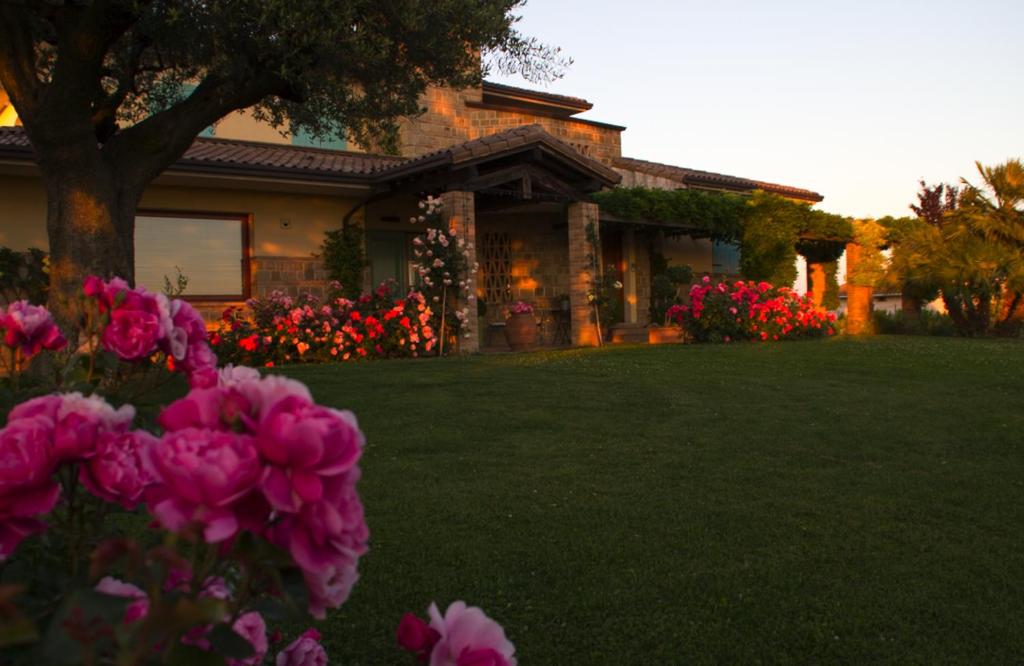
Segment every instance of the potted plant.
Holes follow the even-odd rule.
[[[510,307],[509,316],[506,322],[505,333],[508,344],[513,351],[524,350],[535,346],[537,338],[537,326],[533,315],[534,309],[532,305],[522,301],[518,301]]]

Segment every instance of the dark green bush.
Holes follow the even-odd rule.
[[[33,247],[26,251],[19,251],[0,246],[0,297],[6,303],[24,299],[36,304],[44,304],[47,299],[49,285],[48,254],[42,250]]]

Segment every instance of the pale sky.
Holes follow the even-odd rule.
[[[673,1],[658,0],[531,0],[522,11],[521,31],[563,48],[576,61],[564,78],[545,87],[492,74],[491,80],[587,98],[595,108],[581,117],[624,125],[623,155],[812,189],[825,195],[822,210],[865,218],[907,214],[920,178],[935,182],[974,176],[974,160],[991,163],[1024,156],[1024,0],[975,0],[971,2],[904,0]]]

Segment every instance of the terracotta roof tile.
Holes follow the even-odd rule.
[[[626,170],[667,178],[688,186],[718,188],[742,191],[749,191],[760,189],[785,196],[811,201],[823,201],[823,196],[816,192],[800,188],[716,173],[626,157],[620,157],[615,160],[613,166]]]
[[[374,176],[384,170],[404,162],[405,158],[399,157],[285,145],[212,138],[197,138],[176,165],[183,168],[211,168],[231,166],[261,170],[288,170],[299,176],[308,175],[327,176],[331,175]],[[31,155],[31,147],[23,128],[0,127],[0,152]]]

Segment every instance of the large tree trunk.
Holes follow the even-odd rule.
[[[126,189],[125,179],[117,178],[112,168],[104,162],[95,146],[82,150],[57,149],[51,154],[40,150],[40,164],[47,195],[47,223],[51,273],[49,305],[62,326],[72,332],[79,327],[82,280],[89,274],[107,278],[118,276],[134,283],[134,218],[140,195]]]

